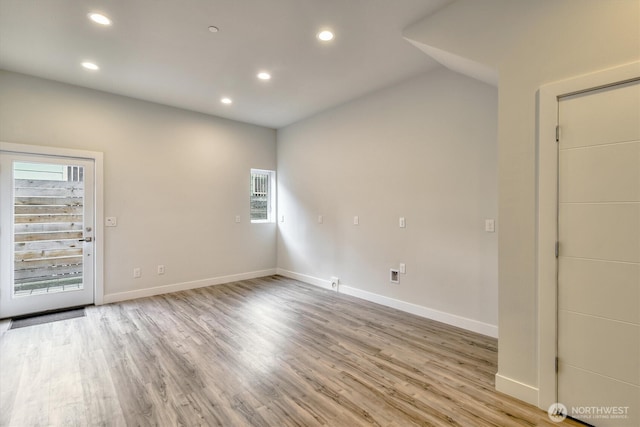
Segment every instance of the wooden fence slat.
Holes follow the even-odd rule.
[[[14,262],[14,271],[26,270],[36,268],[45,267],[51,267],[61,265],[66,265],[81,264],[83,260],[82,256],[67,256],[63,257],[56,257],[40,259],[35,259],[25,260]]]
[[[14,209],[14,214],[25,215],[53,214],[83,214],[83,206],[57,206],[25,205],[17,205]]]
[[[63,206],[81,206],[83,203],[83,197],[51,197],[36,196],[32,197],[18,197],[14,198],[14,205],[40,205]]]
[[[84,186],[83,182],[73,181],[46,180],[20,179],[16,179],[14,182],[14,186],[17,188],[61,188],[72,189],[82,187]]]
[[[42,233],[32,232],[22,234],[16,233],[14,235],[14,243],[23,242],[47,241],[64,240],[69,240],[73,239],[77,241],[78,239],[82,239],[83,235],[83,231],[61,231],[57,232],[46,232]]]
[[[35,251],[58,250],[76,248],[83,248],[83,242],[79,242],[78,239],[71,239],[69,240],[64,240],[41,242],[15,242],[15,252]]]
[[[69,256],[75,256],[82,255],[83,250],[80,246],[79,248],[73,248],[53,250],[30,251],[18,252],[14,252],[14,260],[17,261],[51,258]]]
[[[84,193],[84,188],[70,188],[72,189],[60,188],[14,188],[14,197],[24,198],[35,197],[81,197]]]
[[[70,231],[83,230],[83,223],[21,223],[14,226],[14,233],[41,232],[49,232]]]
[[[83,264],[71,265],[64,266],[64,265],[45,268],[40,268],[28,270],[14,271],[14,280],[23,283],[28,279],[35,279],[42,280],[50,278],[54,278],[63,275],[76,275],[83,272]]]
[[[28,216],[14,215],[14,223],[18,224],[27,223],[78,223],[78,222],[82,223],[83,219],[83,215],[26,215]]]

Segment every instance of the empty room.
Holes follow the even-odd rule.
[[[0,426],[577,426],[640,427],[640,0],[0,0]]]

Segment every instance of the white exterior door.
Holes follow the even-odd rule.
[[[640,82],[636,81],[565,97],[559,101],[558,204],[558,401],[567,407],[568,415],[596,426],[640,426]]]
[[[90,304],[94,302],[94,179],[94,160],[20,154],[0,151],[0,318],[22,315]]]

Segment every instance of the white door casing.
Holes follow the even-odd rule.
[[[558,163],[557,158],[556,127],[558,116],[558,99],[564,95],[596,88],[640,78],[640,61],[639,61],[574,77],[542,86],[538,93],[538,130],[537,134],[538,166],[538,265],[537,274],[538,296],[538,385],[532,389],[538,393],[538,407],[545,410],[556,401],[556,379],[555,364],[557,336],[556,332],[557,320],[557,275],[555,251],[557,236]]]
[[[558,239],[559,243],[558,274],[558,401],[566,406],[570,416],[598,426],[640,426],[640,80],[559,98],[558,119],[560,132],[558,146]]]
[[[101,304],[103,297],[103,255],[102,202],[102,154],[100,153],[0,142],[0,238],[0,318],[8,317],[93,303]],[[48,185],[53,182],[55,188],[49,189],[27,188],[28,192],[42,193],[45,198],[47,193],[56,194],[67,193],[59,187],[73,187],[70,191],[84,193],[84,201],[81,208],[84,225],[73,224],[76,239],[70,239],[70,235],[65,235],[66,240],[52,243],[46,241],[49,237],[37,235],[18,236],[26,231],[17,229],[25,226],[34,230],[56,228],[55,224],[20,224],[14,229],[14,189],[13,164],[41,169],[42,165],[54,168],[58,165],[76,165],[83,174],[82,183],[63,183],[57,184],[53,181],[31,181]],[[14,265],[14,248],[18,257],[21,245],[46,249],[48,244],[77,247],[81,258],[75,257],[76,263],[78,259],[82,259],[82,281],[76,285],[39,289],[29,292],[14,293],[14,277],[17,285],[21,276],[31,276],[33,270],[20,271],[23,266]],[[64,270],[64,279],[59,282],[68,284],[70,270],[77,271],[78,267],[71,264],[63,257],[61,262],[54,262],[59,265],[53,268],[60,278],[59,271]],[[15,190],[17,195],[25,191],[24,186],[27,181],[15,181],[16,185],[22,188]],[[26,243],[14,245],[14,230],[17,240],[25,239]],[[50,263],[44,259],[33,264]],[[50,209],[50,208],[34,206],[35,209]],[[34,218],[37,223],[44,217]],[[30,243],[32,238],[39,241]],[[78,208],[60,208],[65,210]],[[18,206],[16,212],[23,208]],[[48,293],[43,291],[56,291]]]

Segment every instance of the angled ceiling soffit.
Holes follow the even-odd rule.
[[[447,68],[453,71],[483,82],[496,87],[498,86],[498,73],[497,69],[473,60],[422,43],[405,37],[405,39],[429,56]]]

